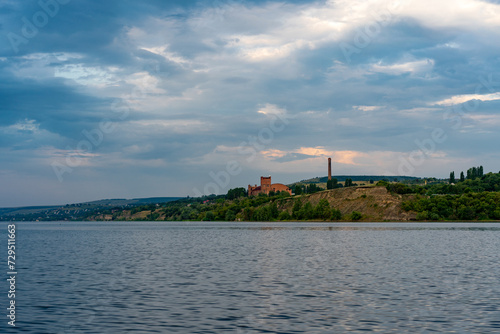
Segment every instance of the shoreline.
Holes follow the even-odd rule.
[[[38,221],[25,220],[21,221],[1,221],[0,223],[10,224],[25,223],[153,223],[192,223],[197,222],[205,224],[216,223],[234,223],[235,225],[249,223],[305,223],[340,224],[346,223],[363,224],[385,224],[398,223],[411,224],[415,223],[422,224],[428,224],[445,223],[449,224],[468,223],[500,223],[500,220],[477,220],[465,221],[461,220],[425,221],[362,221],[351,221],[347,220],[337,221],[309,220],[299,220],[295,221],[291,220],[275,221],[210,221],[190,220],[178,221],[170,220],[166,221],[156,220],[78,220],[74,221],[64,220],[56,220]]]

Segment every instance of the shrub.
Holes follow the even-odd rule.
[[[253,215],[253,220],[256,221],[270,221],[272,218],[271,211],[269,206],[264,206],[266,207],[263,207],[256,209]]]
[[[304,206],[300,209],[299,214],[300,215],[302,219],[307,220],[312,219],[314,214],[314,210],[311,203],[310,202],[306,202]]]
[[[318,218],[326,220],[327,219],[331,216],[331,211],[330,206],[327,200],[325,199],[321,199],[316,207],[315,206],[314,213],[314,218]]]
[[[342,215],[340,211],[341,210],[334,209],[334,208],[330,211],[332,212],[331,216],[331,220],[340,220],[342,219]]]
[[[225,219],[223,220],[228,221],[234,221],[236,218],[236,214],[231,210],[229,210],[226,212]]]
[[[471,220],[475,218],[475,213],[473,208],[467,206],[462,205],[458,210],[458,217],[463,220]]]
[[[362,218],[362,214],[361,213],[357,211],[353,211],[351,214],[351,220],[356,221],[360,220]]]
[[[302,204],[300,200],[296,200],[293,207],[292,212],[292,217],[295,219],[299,220],[303,217],[301,217],[301,212]]]
[[[422,211],[424,212],[421,212],[416,215],[416,219],[419,220],[427,220],[428,218],[428,212],[426,211]]]
[[[279,214],[278,219],[281,220],[290,220],[292,218],[290,214],[286,211],[283,211]]]
[[[208,211],[207,213],[206,211],[205,218],[204,216],[203,221],[213,221],[215,220],[215,216],[213,212],[212,211]]]
[[[435,213],[430,213],[429,215],[429,219],[432,220],[439,220],[440,217],[439,214]]]
[[[389,192],[393,193],[402,194],[406,194],[413,193],[413,191],[411,188],[404,184],[399,183],[396,183],[392,184],[388,184],[386,187]]]
[[[389,184],[389,182],[382,180],[378,181],[378,183],[377,181],[376,186],[382,186],[387,187]]]

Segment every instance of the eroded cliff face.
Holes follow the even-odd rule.
[[[408,198],[408,195],[390,194],[385,187],[350,187],[348,188],[342,188],[324,191],[309,195],[298,196],[287,201],[282,208],[287,210],[291,213],[294,201],[300,199],[303,203],[310,202],[314,207],[322,199],[326,199],[333,208],[340,210],[343,216],[350,215],[353,211],[357,211],[363,214],[363,221],[408,221],[416,218],[416,214],[412,212],[407,212],[402,209],[402,202]]]
[[[412,212],[407,212],[402,209],[402,203],[414,195],[401,195],[389,193],[385,187],[348,187],[318,192],[313,194],[292,197],[277,200],[278,207],[279,211],[287,211],[291,214],[295,201],[300,200],[303,204],[310,202],[312,207],[316,207],[321,199],[326,199],[329,203],[331,207],[341,211],[343,217],[342,221],[349,221],[351,214],[355,211],[362,214],[360,221],[407,221],[416,219],[416,213]],[[165,212],[159,207],[154,210],[138,211],[124,210],[114,219],[121,220],[166,220]],[[113,216],[98,215],[90,218],[93,220],[111,220]],[[267,202],[261,206],[270,205]]]

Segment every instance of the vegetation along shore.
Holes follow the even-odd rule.
[[[454,172],[450,173],[450,178],[445,180],[408,178],[396,181],[394,177],[376,181],[370,180],[353,182],[352,178],[344,178],[343,184],[335,178],[325,184],[323,177],[302,181],[290,185],[294,195],[284,192],[264,194],[249,197],[245,188],[237,188],[229,190],[226,195],[214,195],[195,198],[170,198],[130,202],[119,200],[111,200],[86,204],[74,204],[61,207],[50,207],[34,209],[14,210],[0,209],[0,220],[51,221],[57,220],[80,221],[265,221],[469,221],[500,221],[500,173],[483,174],[481,166],[472,168],[455,179]]]

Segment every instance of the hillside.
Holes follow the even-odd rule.
[[[332,208],[339,210],[344,217],[347,217],[355,211],[360,212],[363,216],[362,220],[369,221],[408,221],[416,218],[416,214],[411,212],[407,212],[402,209],[403,200],[407,199],[409,195],[390,194],[385,187],[350,187],[323,191],[308,195],[298,196],[293,199],[289,199],[281,208],[292,214],[292,209],[295,200],[301,200],[303,203],[310,202],[312,206],[317,206],[321,199],[326,199]]]
[[[353,187],[322,191],[316,193],[291,197],[287,194],[282,194],[271,197],[266,196],[242,197],[231,200],[226,199],[222,196],[214,196],[203,200],[197,199],[184,200],[160,205],[148,205],[116,211],[111,215],[98,214],[90,216],[90,220],[161,220],[180,221],[184,220],[223,221],[258,221],[281,220],[293,221],[298,220],[387,221],[407,221],[416,219],[416,213],[404,211],[402,207],[403,201],[415,196],[394,194],[387,191],[386,187],[373,187]],[[320,214],[318,210],[323,204],[323,208]],[[353,212],[359,215],[354,219]],[[297,207],[301,208],[299,213]],[[335,211],[338,215],[334,216]]]
[[[34,221],[38,220],[43,221],[74,220],[86,220],[90,216],[101,214],[107,215],[115,211],[137,206],[161,203],[166,203],[183,199],[180,197],[153,197],[151,198],[119,199],[106,199],[89,202],[56,206],[38,206],[10,208],[0,208],[0,221]]]
[[[246,189],[241,187],[229,190],[226,195],[212,195],[194,198],[152,198],[127,200],[115,199],[53,207],[0,208],[0,220],[6,221],[52,221],[56,220],[79,221],[109,221],[113,220],[130,221],[158,220],[163,221],[327,221],[408,221],[412,220],[445,221],[485,221],[500,220],[500,173],[482,173],[482,168],[472,168],[458,180],[451,177],[447,180],[426,179],[424,185],[421,181],[400,183],[380,180],[375,186],[369,182],[362,182],[349,186],[325,191],[326,185],[312,183],[307,185],[303,184],[294,187],[296,195],[292,197],[288,192],[261,194],[257,196],[248,196]],[[360,180],[371,176],[359,176]]]

